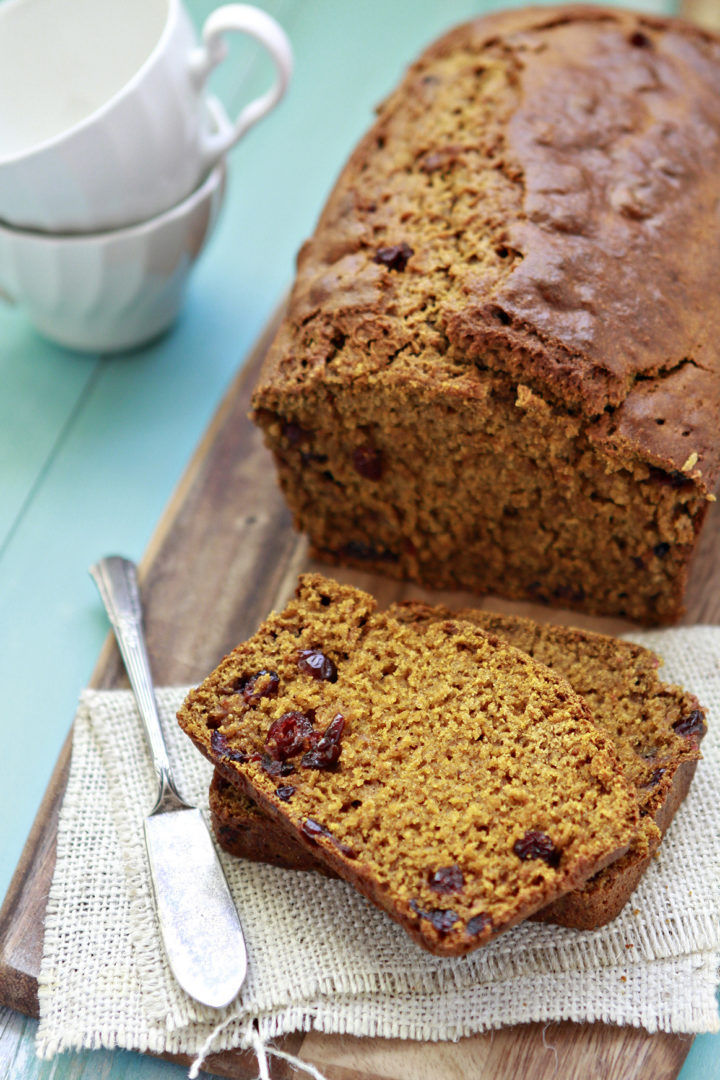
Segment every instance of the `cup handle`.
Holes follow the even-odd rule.
[[[284,30],[270,15],[250,5],[242,4],[231,4],[215,9],[207,19],[202,29],[202,44],[190,54],[190,72],[197,88],[201,89],[211,72],[228,54],[223,34],[232,31],[248,34],[265,47],[275,64],[276,80],[270,89],[244,107],[234,122],[207,137],[205,147],[209,165],[214,163],[235,145],[252,126],[274,108],[285,94],[292,73],[293,61],[291,46]]]

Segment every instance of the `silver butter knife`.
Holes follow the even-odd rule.
[[[187,805],[176,792],[159,720],[142,626],[142,612],[135,564],[124,558],[110,555],[90,568],[114,631],[144,725],[159,786],[157,802],[145,822],[145,834],[159,924],[171,970],[181,987],[191,996],[206,1005],[219,1008],[228,1004],[238,993],[247,973],[247,953],[238,915],[210,835],[199,809]]]

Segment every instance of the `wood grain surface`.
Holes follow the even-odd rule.
[[[685,18],[709,30],[720,31],[720,0],[682,0],[679,6],[679,13]]]
[[[228,393],[194,457],[159,526],[140,568],[149,655],[158,684],[198,682],[226,651],[253,632],[271,608],[281,606],[292,591],[298,573],[309,567],[305,541],[292,530],[289,515],[276,485],[272,463],[260,437],[247,418],[251,390],[272,331],[270,326]],[[661,1034],[650,1036],[642,1030],[594,1024],[526,1025],[442,1044],[320,1035],[296,1035],[277,1041],[280,1047],[318,1065],[329,1080],[445,1080],[464,1077],[511,1078],[520,1071],[530,1080],[601,1076],[606,1080],[675,1079],[689,1050],[692,1037]],[[67,739],[0,915],[0,1002],[32,1016],[37,1016],[37,982],[42,946],[43,914],[54,865],[56,824],[67,775],[70,747]],[[396,599],[427,598],[454,604],[467,603],[610,632],[630,629],[624,620],[602,619],[491,598],[480,600],[461,593],[429,593],[412,586],[353,571],[332,571],[336,576],[373,592],[383,606]],[[712,508],[692,571],[685,622],[720,622],[720,561],[717,556],[720,522],[717,505]],[[255,1057],[239,1051],[211,1057],[207,1067],[216,1075],[244,1080],[257,1074]],[[114,641],[107,639],[91,682],[98,688],[127,685]],[[293,1074],[283,1062],[272,1060],[272,1077],[283,1080]]]

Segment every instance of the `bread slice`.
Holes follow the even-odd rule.
[[[497,635],[563,676],[588,704],[596,726],[611,738],[626,776],[636,789],[641,818],[640,827],[626,855],[595,875],[581,889],[569,893],[536,914],[534,918],[580,929],[592,929],[604,925],[617,915],[638,884],[677,809],[688,792],[700,754],[699,744],[706,731],[705,716],[696,697],[679,687],[663,683],[658,676],[659,658],[651,651],[631,642],[571,627],[538,624],[530,619],[465,608],[455,612],[456,616]],[[394,606],[394,616],[417,624],[448,617],[451,613],[444,607],[409,603]]]
[[[417,622],[453,617],[468,621],[500,637],[564,676],[590,706],[595,724],[612,737],[626,775],[636,787],[641,817],[640,826],[627,853],[591,878],[581,889],[571,891],[531,917],[579,929],[594,929],[614,919],[637,886],[675,812],[687,794],[700,754],[698,745],[705,731],[704,715],[696,698],[681,688],[660,681],[657,656],[649,650],[629,642],[575,628],[538,624],[529,619],[468,609],[453,613],[445,608],[409,603],[392,607],[389,612],[401,620]],[[216,771],[210,790],[210,806],[214,830],[224,849],[236,856],[264,861],[294,869],[328,871],[310,853],[276,828],[251,799],[240,793]]]
[[[462,955],[480,946],[575,887],[626,851],[638,827],[637,799],[620,766],[611,741],[593,725],[588,708],[565,680],[514,648],[465,621],[430,620],[418,626],[378,612],[371,596],[313,574],[300,579],[296,597],[281,614],[272,614],[249,641],[237,647],[187,699],[177,718],[201,751],[293,837],[405,927],[420,945],[437,954]]]

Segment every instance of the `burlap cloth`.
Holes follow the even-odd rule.
[[[237,1001],[222,1011],[204,1009],[182,993],[169,972],[154,920],[142,822],[155,798],[155,783],[139,719],[129,692],[84,692],[75,722],[71,770],[58,830],[57,865],[48,903],[39,993],[41,1018],[37,1039],[38,1054],[46,1058],[66,1049],[103,1047],[197,1054],[215,1030],[212,1050],[256,1044],[296,1029],[430,1040],[450,1040],[496,1027],[529,1021],[594,1020],[686,1033],[720,1030],[715,992],[720,946],[720,628],[699,627],[631,635],[665,658],[664,677],[694,691],[708,711],[709,729],[693,786],[642,883],[620,916],[602,931],[582,932],[532,923],[523,924],[465,959],[439,959],[425,953],[397,926],[342,882],[221,857],[247,934],[249,974]],[[181,793],[204,808],[212,769],[177,727],[174,716],[184,691],[166,688],[157,694],[171,759]]]

